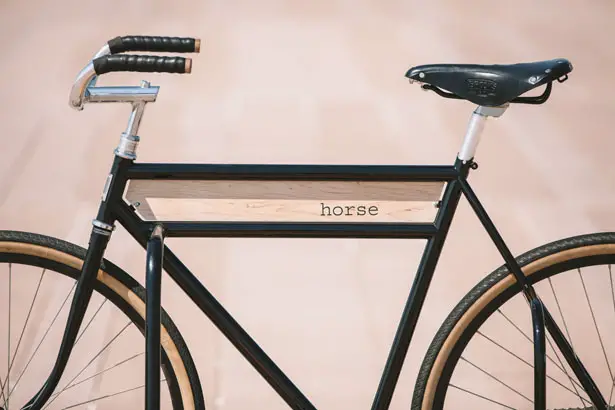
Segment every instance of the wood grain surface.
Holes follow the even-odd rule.
[[[125,197],[131,204],[137,204],[138,213],[146,220],[175,221],[221,221],[322,222],[361,222],[370,223],[393,222],[432,222],[437,212],[436,204],[443,190],[444,183],[432,182],[370,182],[318,181],[184,181],[133,180],[129,182]]]

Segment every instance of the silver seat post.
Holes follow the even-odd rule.
[[[487,118],[492,117],[496,118],[502,116],[508,107],[508,104],[497,107],[490,107],[478,106],[473,113],[470,119],[466,133],[460,150],[458,154],[458,159],[464,162],[464,163],[472,159],[475,155]]]

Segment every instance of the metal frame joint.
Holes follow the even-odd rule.
[[[100,234],[102,234],[109,237],[114,230],[115,228],[115,225],[108,224],[104,222],[94,219],[92,222],[93,227],[94,231]]]

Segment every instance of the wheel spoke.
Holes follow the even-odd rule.
[[[581,401],[581,403],[584,407],[585,403],[583,398],[580,394],[577,387],[583,388],[569,373],[565,368],[563,363],[552,343],[547,332],[546,339],[558,360],[559,364],[554,361],[547,353],[546,355],[547,359],[557,368],[565,374],[568,378],[577,395]],[[524,336],[527,341],[533,345],[533,340],[516,324],[506,315],[505,315],[501,309],[496,310],[523,336]]]
[[[551,278],[548,278],[548,282],[550,286],[555,299],[556,304],[564,325],[565,330],[571,347],[573,348],[573,353],[574,351],[574,347],[572,339],[570,335],[566,320],[565,319],[557,296]]]
[[[90,325],[93,321],[104,305],[108,299],[105,298],[93,315],[88,322],[81,333],[77,337],[74,345],[76,346],[79,341]]]
[[[571,336],[570,337],[568,326],[563,314],[563,311],[560,304],[553,284],[551,278],[548,278],[548,282],[550,286],[552,292],[561,318],[565,328],[566,334],[570,343],[570,345],[574,352],[574,348]],[[557,352],[550,339],[548,338],[551,347],[555,353],[562,366],[564,366],[562,361]],[[586,403],[581,397],[576,386],[573,383],[573,387],[577,393],[580,399],[582,399],[582,407],[590,403]],[[574,380],[570,374],[566,370],[566,374],[571,381],[572,382]],[[582,389],[584,390],[583,386],[577,385]],[[548,331],[546,336],[549,336]]]
[[[71,290],[64,301],[54,319],[44,335],[43,338],[37,347],[37,348],[27,363],[26,367],[18,379],[17,383],[22,376],[33,357],[36,352],[41,345],[44,339],[54,322],[57,317],[67,301],[68,301],[68,298],[76,286],[76,281]],[[89,321],[84,328],[84,329],[77,338],[73,347],[76,346],[80,339],[88,328],[105,303],[109,299],[104,299],[103,301]],[[12,393],[16,385],[15,385],[13,389],[9,393],[9,398]]]
[[[134,355],[115,364],[93,375],[73,384],[69,385],[66,389],[67,390],[71,389],[85,382],[103,374],[115,368],[136,358],[145,354],[146,353],[142,352]]]
[[[598,327],[597,323],[592,306],[590,301],[585,283],[581,273],[581,269],[577,269],[581,280],[582,285],[590,311],[592,318],[599,340],[606,363],[611,379],[613,381],[613,374],[604,345],[601,334]]]
[[[100,350],[94,356],[77,374],[74,378],[70,380],[60,392],[43,407],[43,410],[49,407],[63,392],[67,390],[67,387],[71,384],[91,365],[110,345],[133,323],[129,321],[105,346]]]
[[[44,268],[39,279],[37,287],[31,304],[23,327],[12,359],[8,367],[8,374],[10,374],[12,368],[16,357],[24,334],[35,303],[36,299],[38,295],[43,278],[46,270]],[[7,374],[6,384],[7,384],[6,388],[9,398],[10,396],[10,386],[8,383],[8,376]],[[0,378],[0,391],[2,391],[4,397],[4,383],[3,384]],[[8,408],[7,398],[6,397],[4,401]],[[10,330],[9,332],[9,338],[10,336]]]
[[[462,356],[459,358],[473,367],[480,371],[494,380],[506,387],[510,390],[514,392],[518,395],[522,397],[531,403],[533,403],[533,401],[529,398],[520,392],[504,382],[495,376],[486,371],[477,365],[468,360]]]
[[[46,330],[41,339],[39,343],[34,351],[30,356],[24,368],[17,379],[14,386],[10,390],[8,394],[8,399],[12,395],[29,366],[33,359],[45,340],[53,325],[69,299],[70,296],[75,289],[77,281],[75,282],[54,317],[52,321]]]
[[[3,402],[3,407],[6,402],[6,397],[4,393],[4,385],[1,374],[0,377],[0,384],[2,387],[2,389],[0,391],[0,398],[1,398]]]
[[[64,391],[67,391],[79,385],[100,375],[133,359],[144,354],[146,354],[143,352],[119,362],[114,365],[95,374],[80,381],[66,386],[62,391],[54,393],[49,399],[53,399]]]
[[[145,384],[140,386],[128,389],[115,393],[102,396],[75,404],[65,407],[62,408],[62,410],[65,410],[73,408],[79,406],[97,401],[108,398],[120,395],[129,392],[144,388]],[[166,381],[167,380],[162,378],[161,383]]]
[[[497,342],[480,331],[477,331],[477,335],[478,334],[492,343],[499,347],[503,350],[533,369],[534,367],[533,365],[516,354],[503,346]],[[576,393],[572,390],[561,383],[552,377],[548,375],[546,376],[555,383],[571,393],[581,398],[578,392]]]
[[[9,367],[9,373],[13,365],[22,340],[24,334],[30,317],[37,297],[38,295],[43,278],[46,271],[44,268],[39,279],[35,293],[31,304],[23,327],[12,359],[11,364]]]
[[[565,373],[569,380],[577,396],[581,402],[581,406],[591,405],[589,398],[583,397],[578,389],[579,387],[582,391],[586,393],[584,389],[577,380],[572,377],[566,369]],[[547,331],[546,339],[554,353],[558,361],[563,369],[564,365],[563,362],[554,346],[549,333]]]
[[[467,393],[485,400],[499,405],[501,406],[509,409],[516,410],[515,408],[509,406],[495,400],[491,399],[487,397],[471,391],[460,387],[449,383],[449,386],[455,388],[459,390]]]

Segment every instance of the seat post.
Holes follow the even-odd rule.
[[[465,163],[473,158],[474,156],[484,128],[485,123],[488,117],[492,117],[496,118],[502,116],[508,107],[508,104],[496,107],[492,107],[478,106],[474,111],[470,119],[466,133],[460,150],[458,154],[458,158]]]

